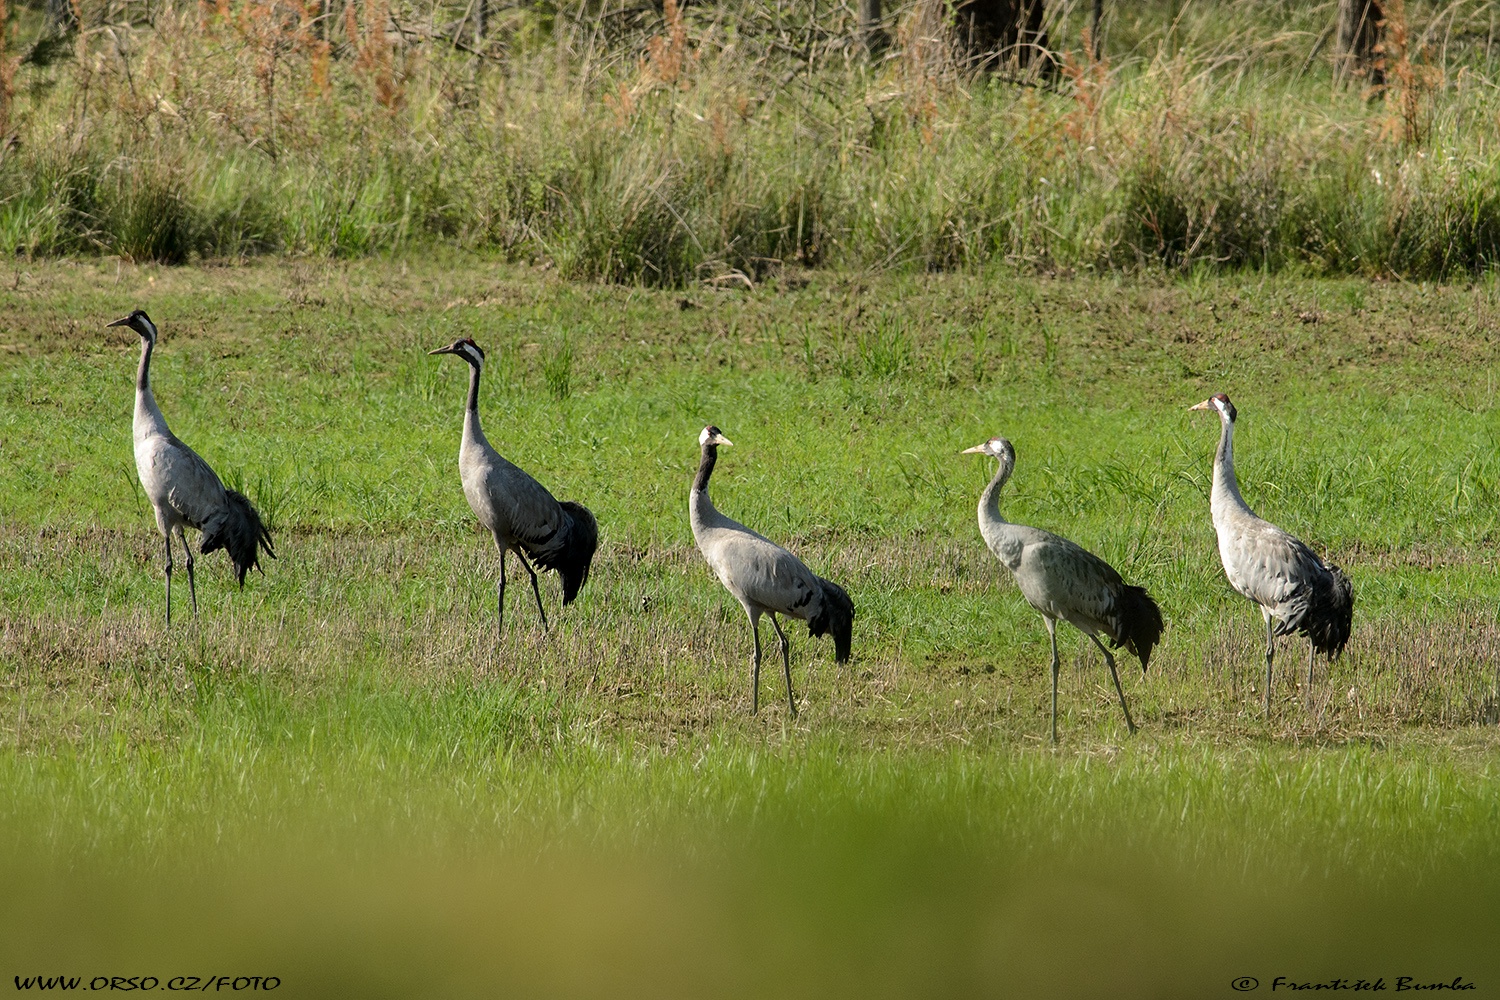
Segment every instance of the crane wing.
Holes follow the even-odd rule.
[[[532,549],[544,546],[555,538],[563,523],[561,507],[549,491],[530,476],[517,470],[523,480],[511,480],[510,487],[499,499],[505,506],[514,537],[525,547]]]
[[[1124,583],[1118,573],[1102,559],[1069,540],[1032,528],[1039,537],[1027,540],[1016,575],[1018,584],[1030,603],[1040,611],[1055,618],[1064,618],[1086,632],[1103,630],[1113,635],[1117,632],[1117,600]]]
[[[174,437],[166,447],[156,450],[152,460],[157,466],[157,481],[170,484],[166,497],[168,504],[192,526],[200,529],[216,514],[222,511],[227,501],[224,488],[219,478],[209,465],[189,447]]]
[[[1235,589],[1282,619],[1299,619],[1308,598],[1310,582],[1329,573],[1322,562],[1309,547],[1284,531],[1263,520],[1256,525],[1239,533],[1223,555],[1227,576]]]
[[[806,620],[820,591],[816,577],[798,558],[786,549],[743,527],[738,531],[726,527],[717,531],[709,547],[708,560],[723,583],[736,597],[770,611]]]
[[[548,490],[523,470],[487,448],[476,459],[461,458],[461,471],[466,497],[479,520],[492,531],[506,538],[513,539],[525,548],[534,549],[550,542],[564,523],[560,506]]]

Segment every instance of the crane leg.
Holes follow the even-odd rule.
[[[506,550],[502,547],[500,561],[500,573],[497,588],[497,643],[503,634],[503,603],[506,586]]]
[[[522,565],[529,575],[531,584],[542,623],[545,632],[548,628],[548,624],[540,595],[537,575],[527,561],[521,551],[517,548],[516,553]]]
[[[793,689],[789,661],[789,641],[780,627],[775,613],[771,613],[769,617],[778,637],[783,661],[790,710],[793,717],[797,716],[797,709]]]
[[[170,627],[171,619],[171,580],[173,568],[170,531],[164,532],[165,554],[165,590],[166,624]]]
[[[752,714],[758,714],[758,699],[759,677],[762,654],[761,645],[758,630],[758,617],[752,615],[751,619],[752,635],[754,640],[752,666]]]
[[[1095,636],[1091,634],[1090,638],[1100,650],[1106,660],[1123,711],[1126,719],[1129,732],[1133,734],[1137,732],[1137,728],[1129,711],[1120,681],[1118,677],[1115,660],[1106,646]]]
[[[1045,618],[1051,644],[1051,665],[1052,687],[1051,716],[1051,736],[1054,746],[1058,741],[1057,722],[1058,684],[1059,680],[1060,664],[1055,633],[1056,623],[1052,618]]]
[[[1269,719],[1271,708],[1272,667],[1274,656],[1274,630],[1271,615],[1264,615],[1267,631],[1266,666],[1266,675],[1264,695],[1264,710]]]
[[[194,574],[194,561],[192,552],[187,542],[183,528],[179,525],[175,529],[175,533],[180,544],[185,553],[187,573],[189,578],[191,600],[194,617],[196,617],[198,612],[196,601],[196,594]]]
[[[1314,659],[1315,655],[1315,649],[1310,640],[1309,644],[1307,690],[1306,692],[1309,708],[1313,705]]]

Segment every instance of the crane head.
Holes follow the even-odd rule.
[[[457,355],[470,364],[477,368],[481,368],[484,362],[485,354],[472,338],[461,338],[455,341],[450,346],[429,351],[429,355],[450,354]]]
[[[143,338],[154,344],[157,338],[157,330],[145,310],[137,309],[127,316],[107,324],[107,327],[115,327],[126,326],[138,333]]]
[[[1191,407],[1190,410],[1215,410],[1228,419],[1232,423],[1236,420],[1237,411],[1227,395],[1221,392],[1215,394],[1208,399]]]
[[[700,434],[700,447],[715,446],[732,446],[732,442],[714,425],[707,425]]]
[[[982,454],[994,458],[1003,460],[1008,455],[1014,460],[1014,449],[1010,442],[1002,437],[994,437],[980,445],[963,450],[960,454]]]

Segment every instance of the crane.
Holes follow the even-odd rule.
[[[1352,627],[1353,585],[1340,568],[1324,562],[1304,543],[1256,515],[1241,496],[1233,463],[1233,434],[1237,411],[1227,395],[1219,392],[1189,409],[1217,411],[1221,421],[1221,434],[1213,465],[1211,508],[1222,566],[1233,589],[1259,605],[1267,630],[1265,712],[1270,714],[1272,673],[1276,636],[1299,632],[1309,638],[1308,689],[1310,697],[1316,652],[1324,653],[1332,661],[1346,646]]]
[[[841,586],[815,575],[791,552],[717,511],[708,494],[708,484],[717,459],[717,448],[733,444],[712,424],[700,432],[701,462],[690,493],[689,512],[694,539],[705,559],[725,587],[743,607],[751,627],[754,644],[752,664],[752,713],[758,712],[759,677],[762,654],[758,627],[761,614],[768,614],[779,639],[791,715],[797,714],[789,663],[789,642],[777,619],[778,613],[807,622],[811,637],[833,635],[836,663],[846,663],[850,657],[854,605]]]
[[[535,571],[527,560],[528,555],[542,571],[557,570],[562,582],[564,606],[572,602],[586,582],[597,546],[597,522],[587,507],[572,501],[559,501],[534,478],[498,454],[486,438],[480,426],[478,407],[479,383],[486,354],[471,338],[460,338],[447,347],[429,351],[429,355],[454,354],[470,365],[470,380],[459,455],[460,475],[466,497],[479,522],[492,533],[500,554],[500,573],[497,588],[497,636],[503,632],[503,605],[506,582],[506,555],[513,552],[529,575],[544,631],[548,626]]]
[[[261,550],[275,559],[271,536],[259,514],[242,493],[225,487],[209,465],[171,432],[155,400],[149,378],[151,357],[158,338],[158,329],[143,309],[107,325],[130,328],[141,337],[142,349],[137,376],[133,428],[134,452],[139,480],[155,514],[165,544],[166,622],[171,623],[172,537],[174,533],[185,554],[193,611],[197,615],[193,554],[185,538],[185,526],[200,530],[200,554],[207,555],[223,547],[230,555],[241,590],[248,570],[259,569],[258,555]]]
[[[1010,570],[1025,600],[1044,617],[1051,644],[1052,700],[1052,742],[1057,743],[1057,703],[1060,666],[1057,647],[1056,624],[1061,619],[1069,621],[1092,640],[1106,660],[1130,733],[1136,732],[1110,650],[1098,639],[1101,631],[1117,649],[1121,647],[1139,659],[1144,674],[1153,648],[1159,643],[1164,625],[1159,607],[1144,588],[1127,585],[1108,563],[1067,539],[1036,528],[1008,523],[999,512],[999,494],[1014,470],[1015,450],[1004,437],[995,437],[961,454],[983,454],[999,461],[997,473],[981,495],[977,508],[981,535],[996,558]]]

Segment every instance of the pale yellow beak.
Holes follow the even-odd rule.
[[[733,442],[721,434],[710,439],[709,443],[719,446],[733,446]]]
[[[1206,410],[1213,409],[1212,400],[1205,400],[1197,404],[1189,407],[1190,410]]]
[[[986,445],[979,445],[964,450],[959,454],[984,454],[985,452]]]

